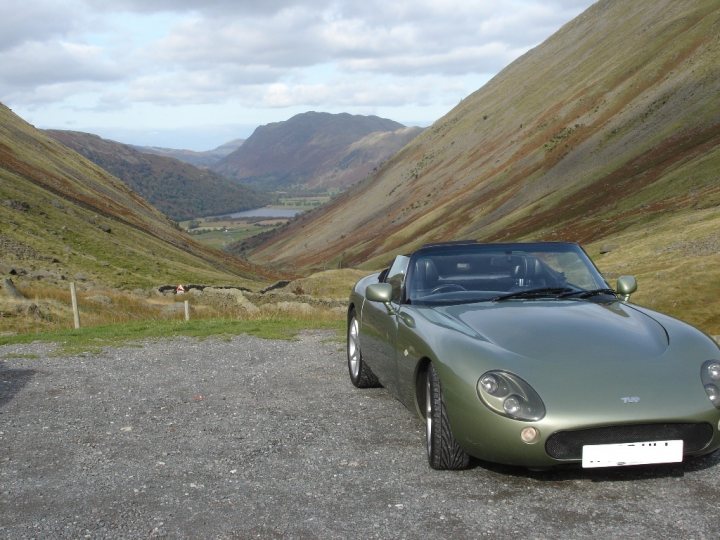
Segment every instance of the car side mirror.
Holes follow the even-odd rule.
[[[367,286],[365,294],[368,301],[376,302],[389,303],[392,297],[392,285],[388,283],[375,283]]]
[[[637,291],[637,282],[635,276],[621,276],[617,279],[616,292],[621,296],[624,301],[628,300],[631,294]]]
[[[393,314],[396,312],[390,303],[392,298],[393,288],[391,284],[387,283],[379,283],[373,284],[367,286],[365,294],[366,299],[373,302],[380,302],[384,304],[389,314]]]

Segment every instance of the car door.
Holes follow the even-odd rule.
[[[393,294],[389,310],[387,305],[380,302],[365,301],[361,317],[361,345],[364,359],[384,386],[393,393],[397,395],[396,347],[398,328],[397,310],[399,309],[402,296],[402,288],[409,258],[403,256],[398,256],[389,270],[385,281],[393,286]]]

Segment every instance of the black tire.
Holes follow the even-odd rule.
[[[358,388],[364,388],[381,387],[380,382],[367,364],[363,361],[359,338],[359,324],[354,310],[351,310],[348,318],[347,339],[347,351],[348,369],[351,381],[354,386]]]
[[[439,470],[459,470],[467,468],[470,463],[470,457],[458,444],[451,430],[446,411],[439,378],[434,366],[430,364],[426,373],[425,398],[426,433],[428,461],[431,468]]]

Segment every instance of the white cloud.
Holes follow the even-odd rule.
[[[297,4],[326,4],[326,1],[302,0],[150,0],[86,0],[86,4],[95,10],[100,11],[112,12],[125,11],[143,13],[172,12],[190,12],[239,16],[262,14],[271,14]]]
[[[0,4],[0,51],[17,46],[27,41],[35,41],[61,38],[78,28],[82,23],[83,18],[82,14],[76,11],[76,5],[74,1],[60,2],[52,0],[3,0]]]
[[[282,68],[307,66],[326,60],[330,55],[316,38],[315,23],[311,14],[299,11],[291,13],[284,12],[276,17],[265,19],[228,20],[211,18],[194,18],[184,21],[172,30],[168,36],[158,42],[156,56],[161,60],[184,65],[190,69],[228,63],[271,66]]]
[[[329,104],[334,108],[342,108],[355,107],[365,111],[388,107],[401,107],[410,103],[417,105],[432,105],[440,96],[451,95],[465,95],[470,91],[455,80],[439,76],[427,76],[415,78],[412,85],[408,85],[404,78],[383,77],[376,80],[361,76],[339,79],[335,79],[326,84],[295,84],[277,83],[268,86],[262,95],[262,104],[271,108],[285,107],[299,107],[303,106],[318,107]]]
[[[487,73],[497,71],[513,59],[522,54],[525,50],[509,49],[506,45],[496,42],[492,42],[476,47],[469,46],[446,51],[431,52],[424,55],[406,54],[390,55],[374,58],[365,58],[345,61],[341,65],[352,71],[370,71],[403,75],[423,74],[428,73],[458,75],[470,73]]]
[[[71,81],[85,81],[89,80],[102,81],[115,80],[121,77],[120,71],[108,60],[104,58],[97,47],[59,41],[54,43],[42,42],[27,42],[12,49],[0,53],[0,64],[3,68],[0,72],[0,81],[20,86],[32,84],[39,85],[61,83]]]
[[[35,123],[43,111],[53,120],[72,110],[76,124],[98,125],[94,113],[121,123],[124,115],[108,115],[143,103],[143,114],[133,122],[167,122],[167,111],[202,106],[202,114],[223,117],[223,110],[244,117],[240,123],[262,123],[285,107],[288,114],[305,109],[356,112],[381,109],[392,118],[393,111],[422,114],[429,123],[478,87],[473,87],[543,40],[587,6],[593,0],[393,0],[159,0],[4,0],[0,5],[0,100],[18,110],[33,110]]]

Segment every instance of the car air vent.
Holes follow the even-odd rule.
[[[552,458],[565,460],[576,459],[582,459],[582,445],[593,445],[664,440],[684,440],[684,454],[692,453],[700,450],[710,443],[713,435],[713,429],[711,425],[706,423],[666,423],[664,424],[648,424],[613,426],[571,431],[562,431],[555,433],[548,438],[545,445],[546,451]]]

